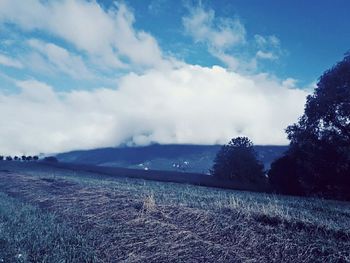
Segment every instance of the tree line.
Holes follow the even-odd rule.
[[[37,156],[24,156],[26,155],[20,156],[13,156],[15,157],[9,156],[4,156],[0,155],[0,161],[6,160],[7,161],[35,161],[39,160],[39,157]]]
[[[268,171],[264,171],[264,167],[258,160],[251,141],[246,137],[239,137],[232,140],[221,148],[216,157],[211,173],[218,178],[230,180],[241,180],[253,183],[269,184],[275,193],[294,195],[315,196],[346,200],[350,200],[350,77],[350,53],[348,52],[344,58],[321,76],[313,93],[307,97],[303,115],[299,118],[298,122],[287,127],[286,132],[290,143],[288,149],[282,157],[274,161]]]
[[[37,161],[39,160],[39,156],[33,155],[35,156],[24,156],[26,155],[18,156],[6,156],[0,155],[0,161]],[[41,160],[45,161],[50,162],[58,162],[57,158],[53,156],[47,156],[49,157],[45,157]]]

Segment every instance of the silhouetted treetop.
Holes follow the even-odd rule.
[[[217,155],[214,161],[212,172],[213,175],[225,179],[235,179],[251,181],[256,181],[259,177],[263,177],[264,173],[263,169],[263,165],[257,160],[255,151],[253,147],[253,143],[246,137],[238,137],[233,139],[226,145],[222,146]]]
[[[297,124],[292,125],[287,128],[288,137],[291,141],[292,144],[300,141],[299,138],[305,136],[310,139],[327,140],[337,138],[349,142],[350,140],[350,54],[347,54],[344,59],[322,75],[313,94],[308,96],[307,99],[304,115],[302,116]]]
[[[350,184],[350,54],[348,53],[343,60],[322,75],[313,94],[308,96],[304,113],[297,123],[290,126],[286,129],[290,143],[290,150],[287,152],[288,158],[284,159],[273,165],[270,173],[274,179],[275,182],[282,182],[283,173],[296,177],[286,179],[296,184],[306,194],[316,194],[331,197],[350,199],[350,194],[349,190]],[[291,173],[291,164],[295,165],[294,166]]]

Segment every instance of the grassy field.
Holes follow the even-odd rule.
[[[350,203],[307,198],[299,198],[241,191],[225,190],[188,185],[150,181],[138,179],[105,177],[98,174],[53,168],[40,165],[22,165],[3,162],[0,166],[0,262],[350,262]]]
[[[86,243],[86,238],[77,232],[76,230],[60,220],[53,214],[47,213],[31,205],[23,203],[0,192],[0,262],[90,262],[95,261],[95,257],[93,249]]]

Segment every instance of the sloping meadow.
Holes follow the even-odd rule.
[[[25,206],[34,213],[15,214],[11,212],[2,212],[1,225],[7,224],[8,228],[1,227],[0,240],[7,240],[9,248],[0,250],[2,259],[13,258],[20,262],[19,254],[29,262],[208,262],[350,262],[350,203],[271,195],[246,192],[230,191],[194,186],[147,181],[136,179],[102,177],[94,174],[40,167],[24,168],[13,166],[0,173],[0,194],[8,201],[0,203],[1,211],[17,208],[21,212]],[[3,238],[11,234],[16,235],[28,231],[28,227],[19,228],[9,223],[14,217],[26,221],[40,229],[45,225],[45,231],[37,231],[37,239],[41,246],[41,252],[15,238]],[[43,242],[49,240],[60,240],[55,247],[50,247],[53,242]],[[58,224],[62,230],[64,234],[56,232]],[[13,214],[12,218],[3,215]]]

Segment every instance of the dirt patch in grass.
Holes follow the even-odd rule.
[[[109,187],[87,186],[74,182],[57,178],[41,178],[33,176],[0,172],[0,190],[14,197],[36,205],[45,210],[57,214],[62,220],[75,228],[80,233],[92,233],[93,238],[88,241],[94,247],[101,262],[350,262],[350,237],[343,234],[341,239],[317,228],[297,227],[288,224],[276,216],[258,215],[249,215],[234,209],[223,209],[209,210],[176,205],[158,204],[155,196],[151,193],[141,197],[127,190],[119,189],[113,192]]]

